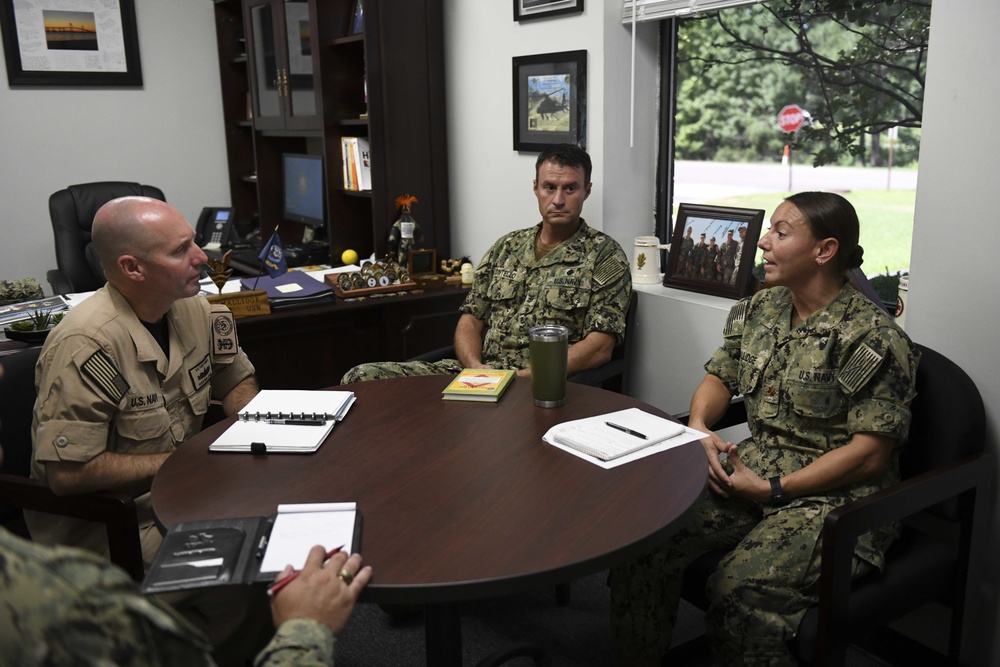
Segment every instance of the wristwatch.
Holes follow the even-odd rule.
[[[780,476],[775,476],[770,478],[771,494],[770,505],[776,507],[782,507],[788,505],[791,499],[789,497],[782,489],[780,481]]]

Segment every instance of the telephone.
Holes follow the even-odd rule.
[[[207,207],[201,211],[196,227],[195,242],[204,249],[213,250],[218,250],[225,246],[231,246],[236,244],[239,238],[234,226],[235,212],[233,208]]]

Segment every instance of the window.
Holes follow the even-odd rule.
[[[661,21],[661,123],[657,213],[659,238],[670,238],[673,211],[679,202],[761,207],[769,214],[780,199],[793,191],[821,189],[845,192],[861,215],[866,274],[893,273],[908,269],[930,11],[928,0],[898,0],[894,3],[870,2],[860,9],[830,10],[829,5],[852,7],[852,2],[773,0]],[[778,128],[778,111],[793,103],[803,110],[802,126],[790,135]]]

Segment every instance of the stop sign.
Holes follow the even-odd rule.
[[[792,133],[798,130],[802,126],[805,116],[803,110],[797,105],[792,104],[782,108],[777,117],[779,128],[786,133]]]

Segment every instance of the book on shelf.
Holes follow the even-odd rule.
[[[318,543],[330,551],[340,546],[342,551],[349,554],[359,550],[361,517],[355,503],[341,503],[280,504],[274,516],[183,522],[169,529],[142,583],[142,591],[147,594],[229,585],[246,585],[261,582],[270,582],[290,564],[297,570],[303,568],[310,549]]]
[[[558,424],[547,432],[544,439],[569,447],[604,461],[610,461],[680,436],[686,432],[685,425],[645,412],[637,407]]]
[[[237,420],[208,447],[211,452],[248,452],[256,454],[283,453],[307,453],[317,451],[338,421],[342,420],[356,400],[354,393],[349,391],[295,390],[262,390],[250,401],[238,415]]]
[[[442,392],[444,400],[496,402],[516,375],[516,370],[490,369],[463,369],[449,384]]]
[[[364,191],[372,189],[371,178],[371,167],[370,144],[367,138],[361,137],[342,137],[343,183],[344,189],[354,191]]]

